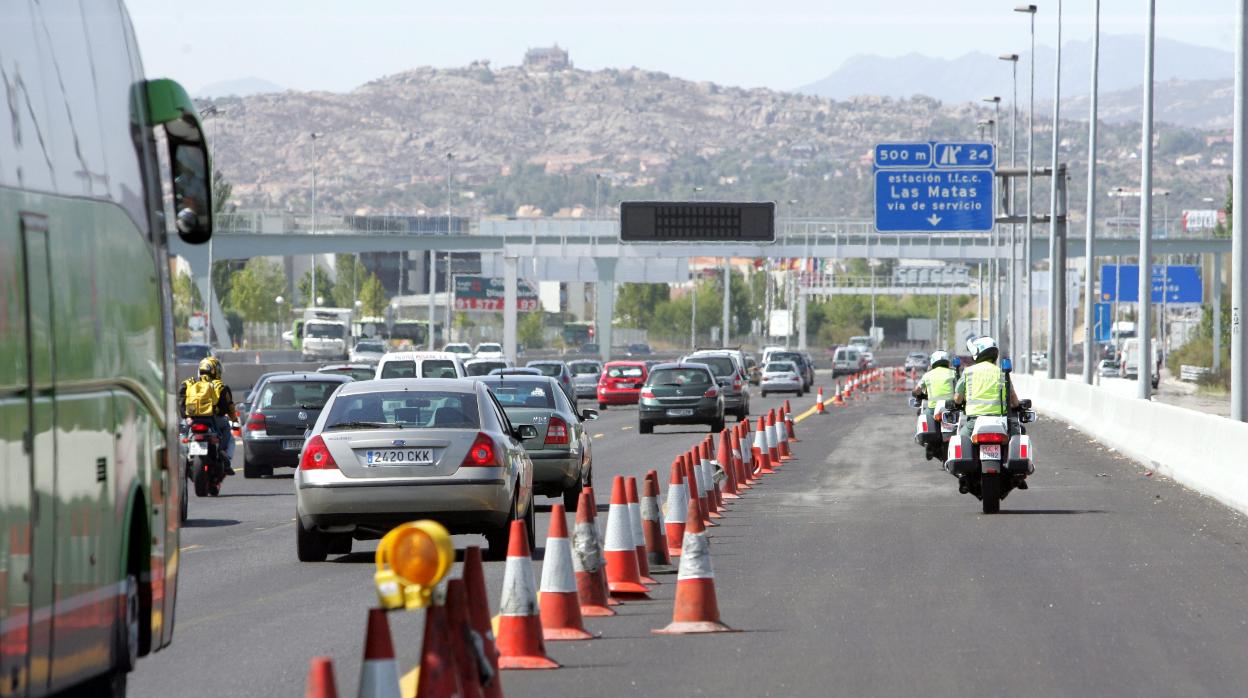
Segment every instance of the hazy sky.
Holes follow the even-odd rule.
[[[175,77],[193,92],[212,82],[254,76],[296,89],[346,90],[374,78],[419,66],[458,67],[477,59],[488,59],[496,66],[519,64],[525,48],[556,43],[569,49],[575,65],[588,69],[635,66],[668,72],[678,77],[736,85],[791,89],[825,76],[853,54],[870,53],[894,56],[915,52],[947,58],[978,50],[994,54],[1026,50],[1027,18],[1011,10],[1017,3],[1007,0],[714,0],[633,0],[625,4],[521,0],[430,3],[417,0],[217,0],[201,3],[175,3],[164,0],[128,0],[148,75]],[[1234,18],[1233,0],[1158,0],[1158,36],[1232,50]],[[1103,0],[1102,31],[1115,34],[1143,34],[1146,0]],[[1063,40],[1090,38],[1092,0],[1066,0]],[[1054,45],[1056,1],[1040,1],[1036,42]]]

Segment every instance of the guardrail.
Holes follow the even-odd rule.
[[[1181,365],[1180,380],[1187,382],[1198,382],[1201,378],[1211,374],[1211,369],[1207,367],[1203,367],[1190,365]]]

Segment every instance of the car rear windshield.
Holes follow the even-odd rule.
[[[695,356],[689,358],[689,361],[707,365],[715,376],[732,376],[736,370],[735,363],[731,358],[724,356]]]
[[[549,408],[553,409],[555,405],[554,395],[546,381],[539,381],[509,380],[505,379],[501,381],[490,381],[488,384],[503,407]]]
[[[796,367],[790,362],[771,362],[766,365],[765,372],[771,373],[788,372],[796,372]]]
[[[589,375],[596,374],[601,372],[601,368],[599,365],[591,363],[576,363],[568,365],[574,375]]]
[[[776,352],[769,357],[773,361],[791,361],[798,365],[799,365],[803,358],[800,353],[790,352]]]
[[[668,369],[657,369],[652,373],[649,381],[650,385],[703,386],[711,384],[711,377],[705,369],[691,368],[672,368]]]
[[[176,359],[183,362],[198,361],[210,355],[210,351],[209,347],[201,345],[177,345],[176,350]]]
[[[285,408],[314,409],[322,409],[331,395],[343,383],[323,381],[284,381],[268,383],[261,395],[259,406],[261,410],[266,408],[281,409]]]
[[[609,378],[640,378],[643,374],[643,368],[640,366],[610,366],[606,369],[606,373]]]
[[[480,423],[476,394],[472,393],[409,390],[405,391],[382,391],[348,395],[335,401],[326,420],[326,429],[395,427],[410,428],[450,428],[479,429]]]
[[[375,370],[368,368],[352,368],[345,367],[341,368],[334,368],[322,369],[317,372],[321,373],[350,376],[353,380],[372,380],[375,374]]]
[[[501,353],[502,349],[501,345],[497,344],[480,344],[477,349],[478,352],[497,352]]]
[[[561,366],[558,364],[530,364],[529,367],[537,369],[543,376],[552,377],[559,377],[561,374]]]
[[[465,369],[468,376],[483,376],[487,375],[493,370],[502,368],[506,368],[506,363],[501,361],[492,362],[479,362],[465,365]]]
[[[355,350],[358,352],[385,352],[385,347],[384,343],[378,342],[362,342],[364,341],[356,343]]]
[[[321,323],[306,323],[304,331],[305,337],[324,338],[332,338],[339,339],[344,337],[345,333],[345,327],[339,324]]]

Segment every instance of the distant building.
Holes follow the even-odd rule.
[[[528,71],[533,72],[553,72],[569,70],[572,66],[568,52],[557,45],[550,47],[529,48],[524,55],[523,67]]]

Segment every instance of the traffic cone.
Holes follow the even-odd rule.
[[[775,469],[780,467],[782,460],[780,455],[778,433],[776,427],[776,410],[773,408],[768,411],[766,423],[768,454],[772,468]]]
[[[485,583],[480,546],[472,545],[465,550],[461,577],[465,583],[468,599],[469,616],[474,630],[482,640],[483,653],[490,666],[493,677],[491,681],[483,685],[485,698],[502,698],[503,694],[498,663],[498,652],[489,612],[488,594]]]
[[[695,450],[684,455],[685,478],[690,484],[690,498],[696,501],[700,520],[707,526],[715,526],[719,525],[711,522],[705,492],[703,488],[704,484]],[[697,497],[692,496],[695,491],[699,493]]]
[[[767,433],[764,417],[758,417],[758,427],[754,434],[754,442],[752,448],[752,453],[756,468],[755,472],[760,476],[774,472],[771,467],[771,463],[766,435]]]
[[[817,390],[816,414],[822,415],[826,414],[826,407],[824,403],[824,397],[823,388],[821,385]]]
[[[632,528],[629,516],[623,476],[618,475],[613,478],[612,494],[609,508],[604,552],[606,557],[608,587],[611,595],[648,598],[648,589],[641,581],[636,549],[632,539]]]
[[[710,451],[707,440],[703,440],[695,449],[698,466],[707,492],[708,512],[710,517],[718,519],[724,517],[720,511],[722,504],[719,498],[718,487],[714,479],[714,469],[710,462]]]
[[[757,475],[755,471],[757,462],[754,455],[750,425],[748,420],[742,423],[741,435],[738,442],[741,452],[742,464],[746,482],[752,488],[757,479]]]
[[[703,462],[706,468],[707,480],[711,488],[711,493],[716,503],[717,510],[721,512],[726,508],[725,500],[721,486],[721,479],[716,478],[717,472],[715,456],[715,444],[713,435],[708,435],[704,440],[701,447]]]
[[[454,659],[459,671],[459,677],[462,690],[461,698],[479,698],[483,695],[482,684],[483,675],[477,660],[480,639],[473,637],[476,631],[472,628],[469,616],[466,586],[462,579],[448,580],[446,591],[445,611],[449,630],[448,635]]]
[[[650,577],[648,562],[646,554],[645,541],[640,509],[640,498],[635,477],[629,476],[625,481],[627,507],[632,537],[635,548],[640,578],[643,583],[649,585],[659,584],[659,582]]]
[[[656,470],[649,470],[645,477],[640,507],[648,568],[651,574],[661,574],[672,573],[676,571],[672,565],[667,542],[663,517],[659,504],[659,489]]]
[[[426,611],[416,698],[434,698],[440,696],[463,696],[463,691],[460,674],[451,645],[449,625],[445,605],[431,604]],[[394,684],[393,692],[369,692],[365,687],[365,676],[362,669],[359,696],[380,696],[399,698],[400,692],[397,686],[397,670],[394,680],[386,685]]]
[[[744,458],[748,450],[742,448],[741,441],[741,436],[742,430],[738,428],[732,432],[730,440],[730,446],[732,451],[732,455],[737,475],[737,488],[740,493],[753,487],[749,484],[750,478]]]
[[[844,401],[841,384],[838,380],[835,384],[835,390],[834,394],[833,403],[839,405],[843,405]]]
[[[363,659],[360,671],[359,694],[360,698],[399,698],[399,676],[388,621],[385,609],[369,609]],[[453,660],[449,655],[445,655],[445,659],[452,667],[452,678],[454,678]]]
[[[582,616],[615,616],[616,612],[609,608],[609,602],[605,582],[605,575],[602,562],[603,558],[594,521],[594,502],[591,491],[582,491],[578,504],[572,550],[572,561],[581,613]]]
[[[590,494],[590,501],[594,503],[591,512],[591,520],[593,524],[593,530],[598,542],[599,561],[598,566],[601,572],[598,578],[600,582],[602,595],[607,598],[607,606],[620,606],[622,602],[610,596],[608,585],[607,572],[607,563],[605,554],[603,550],[603,538],[601,534],[601,530],[597,522],[596,498],[592,486],[584,488]]]
[[[584,629],[578,597],[578,589],[573,570],[571,546],[568,536],[565,510],[563,504],[554,504],[551,508],[550,521],[543,560],[540,593],[540,609],[544,640],[550,641],[591,639],[596,637]]]
[[[332,658],[321,656],[311,658],[304,698],[338,698]]]
[[[665,533],[668,554],[680,556],[686,522],[685,518],[690,497],[681,457],[672,463],[669,479],[666,502]]]
[[[730,430],[726,428],[721,432],[718,445],[716,458],[726,475],[723,493],[724,500],[739,499],[735,461],[732,455]]]
[[[793,459],[789,444],[789,437],[785,426],[788,418],[787,413],[782,407],[777,414],[776,430],[778,450],[780,454],[782,462],[786,462]]]
[[[548,669],[559,668],[559,664],[547,656],[543,639],[540,615],[535,592],[535,582],[524,520],[512,520],[503,581],[503,596],[501,601],[498,646],[500,653],[500,669]]]
[[[733,630],[721,622],[714,585],[714,576],[707,537],[701,522],[690,514],[690,523],[686,528],[678,577],[672,622],[666,627],[651,631],[657,634],[676,634],[726,632]]]
[[[795,431],[795,423],[793,418],[790,404],[788,399],[785,399],[784,406],[785,423],[787,430],[787,436],[790,441],[795,443],[800,441],[797,437]]]

